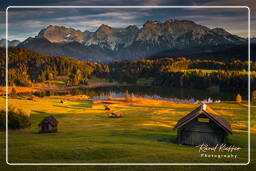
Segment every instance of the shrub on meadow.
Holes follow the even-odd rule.
[[[19,129],[26,128],[31,126],[30,115],[30,111],[28,110],[23,109],[15,107],[11,105],[8,108],[8,128],[11,129]],[[5,110],[1,110],[0,113],[0,129],[5,129],[5,128],[6,122],[5,124],[6,116],[6,112]]]
[[[6,126],[6,122],[4,121],[6,121],[6,117],[5,116],[6,112],[3,110],[1,110],[0,113],[0,130],[4,130]]]
[[[110,93],[107,97],[108,100],[112,100],[113,99],[111,94]]]
[[[135,96],[133,92],[130,97],[130,101],[134,101],[135,100]]]
[[[252,93],[252,102],[256,102],[256,91],[255,89]]]
[[[15,98],[17,98],[17,92],[15,88],[13,87],[10,93],[10,97]]]
[[[130,101],[130,96],[128,90],[126,90],[125,93],[124,98],[125,96],[125,101],[128,101],[126,102]]]
[[[235,99],[237,103],[241,103],[242,102],[242,98],[240,94],[237,94],[236,97],[236,99]]]

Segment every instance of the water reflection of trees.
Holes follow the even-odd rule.
[[[150,86],[111,86],[109,87],[84,88],[74,89],[58,90],[38,91],[40,92],[27,93],[20,93],[20,95],[24,94],[22,95],[32,94],[39,97],[59,95],[64,95],[68,94],[75,95],[86,95],[90,97],[105,96],[107,96],[111,94],[113,97],[119,97],[123,95],[126,90],[130,93],[134,93],[136,97],[137,96],[158,97],[162,98],[179,99],[188,99],[201,100],[199,101],[205,100],[210,98],[211,100],[215,101],[219,100],[223,101],[234,100],[235,93],[225,92],[215,92],[200,90],[193,89],[171,88],[166,88]],[[247,98],[247,94],[243,94],[243,99]]]

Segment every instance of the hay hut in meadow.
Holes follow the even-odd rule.
[[[112,109],[107,105],[104,105],[106,111],[107,110],[108,111]]]
[[[108,117],[111,118],[118,118],[122,117],[122,116],[121,112],[113,112],[109,114]]]
[[[58,122],[55,118],[55,117],[51,115],[49,116],[48,116],[42,119],[43,120],[39,123],[38,127],[39,125],[39,133],[52,133],[57,132]]]
[[[232,130],[230,124],[222,117],[218,115],[217,115],[215,111],[205,104],[203,104],[197,108],[178,121],[174,128],[175,129],[177,129],[177,143],[180,144],[197,146],[196,145],[206,144],[210,146],[214,146],[218,144],[226,144],[227,142],[227,138],[228,134],[232,134]]]

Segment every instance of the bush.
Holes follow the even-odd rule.
[[[4,130],[6,126],[6,121],[5,123],[6,117],[5,116],[6,112],[3,110],[1,110],[0,113],[0,130]]]
[[[255,89],[252,93],[252,98],[251,96],[252,102],[256,102],[256,91]]]
[[[108,100],[112,100],[112,95],[110,93],[107,98]]]
[[[236,99],[235,99],[237,103],[241,103],[242,102],[242,98],[240,94],[237,94],[236,97]]]
[[[30,94],[28,98],[27,96],[27,100],[33,100],[34,101],[36,97],[37,96],[35,96],[32,94]]]
[[[125,95],[125,101],[128,101],[126,102],[130,101],[130,96],[128,90],[126,90],[125,93],[124,97]]]
[[[8,111],[8,128],[11,129],[19,129],[26,128],[31,126],[30,115],[30,111],[22,110],[24,109],[19,109],[13,106],[9,106]],[[6,112],[3,110],[1,110],[0,113],[0,129],[5,129],[5,125],[6,125],[5,121],[6,117],[5,117]]]
[[[135,100],[135,96],[133,92],[130,97],[130,101],[134,101]]]
[[[15,88],[12,88],[11,92],[10,93],[10,97],[15,98],[17,98],[17,93]]]

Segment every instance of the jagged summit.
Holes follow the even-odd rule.
[[[67,28],[63,26],[51,25],[50,25],[46,28],[41,30],[38,35],[37,38],[44,38],[48,40],[53,43],[68,42],[74,41],[82,43],[84,39],[83,38],[83,32],[80,32],[82,31],[71,28]]]
[[[112,28],[110,26],[103,24],[101,24],[97,31],[102,30],[111,30]]]
[[[16,47],[19,43],[20,45],[20,41],[18,40],[8,40],[8,47]],[[0,47],[6,47],[6,39],[0,39]]]
[[[214,28],[211,30],[217,34],[225,35],[229,35],[229,34],[225,29],[221,28]]]
[[[88,45],[93,45],[102,43],[103,39],[106,42],[120,46],[120,42],[123,44],[130,36],[129,42],[132,41],[158,41],[164,36],[166,40],[170,41],[174,41],[182,39],[185,39],[184,42],[195,40],[201,41],[201,38],[205,43],[209,43],[205,37],[213,36],[211,41],[218,44],[229,41],[232,42],[236,41],[240,38],[229,33],[222,28],[217,28],[211,29],[201,25],[189,20],[181,20],[171,19],[164,22],[156,21],[154,20],[145,22],[142,28],[139,29],[136,25],[131,25],[124,28],[112,28],[111,26],[104,24],[100,25],[95,32],[84,31],[84,32],[72,28],[68,28],[61,26],[54,25],[50,25],[46,28],[41,30],[36,38],[44,38],[54,43],[62,43],[74,41]],[[214,36],[226,36],[221,40],[215,41]],[[116,49],[111,46],[110,45],[111,50]],[[130,40],[132,38],[134,40]]]
[[[137,31],[140,29],[135,25],[130,25],[126,27],[127,30],[131,30],[134,31],[132,30]]]
[[[50,25],[40,31],[38,35],[33,39],[33,43],[40,42],[40,39],[45,39],[51,43],[59,44],[58,47],[64,44],[63,46],[68,47],[72,46],[72,51],[71,56],[76,53],[78,45],[74,46],[74,42],[80,44],[79,47],[80,54],[85,54],[86,56],[89,49],[90,55],[96,58],[99,52],[108,58],[122,58],[126,59],[128,58],[135,59],[153,54],[164,50],[177,49],[185,49],[193,47],[210,46],[239,43],[240,43],[246,40],[244,39],[232,34],[221,28],[217,28],[211,29],[205,26],[200,25],[190,20],[181,20],[171,19],[163,22],[153,20],[145,22],[143,26],[140,28],[135,25],[130,25],[124,28],[115,28],[105,24],[100,25],[96,31],[82,31],[72,28],[67,28],[62,26]],[[44,47],[37,48],[36,46],[31,44],[32,40],[26,40],[26,43],[21,43],[20,47],[36,50],[42,53],[47,53],[47,44],[44,40]],[[62,54],[66,54],[66,56],[70,56],[70,53],[66,53],[66,49],[59,48],[56,52],[56,55]],[[54,48],[50,47],[53,51],[51,54],[55,54],[54,53]]]

